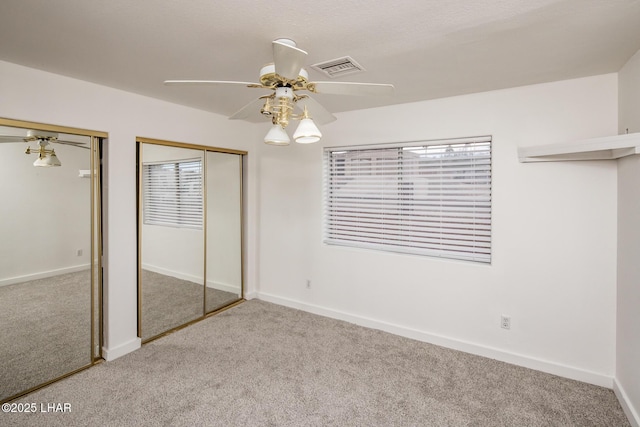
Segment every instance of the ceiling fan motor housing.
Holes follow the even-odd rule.
[[[298,77],[296,80],[289,80],[280,76],[275,73],[275,65],[271,63],[262,67],[260,71],[260,82],[263,86],[275,88],[285,86],[290,86],[296,89],[301,89],[305,87],[308,80],[308,72],[303,68],[300,69]]]
[[[294,97],[293,90],[291,87],[283,86],[281,87],[277,87],[276,90],[276,98],[283,98],[293,99]]]
[[[27,133],[27,139],[57,139],[58,135],[57,133],[44,131],[40,130],[28,130]]]

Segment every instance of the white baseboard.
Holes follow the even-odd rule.
[[[145,264],[141,267],[146,270],[160,274],[177,278],[198,284],[202,283],[203,278],[198,276],[193,275],[186,273],[175,271],[152,265]],[[240,292],[240,287],[220,282],[211,281],[207,281],[207,287],[223,291],[239,294]]]
[[[231,293],[238,294],[240,293],[241,289],[239,286],[237,286],[230,284],[220,282],[208,281],[207,282],[207,287],[210,288]]]
[[[618,382],[617,378],[614,378],[613,385],[613,390],[621,405],[632,427],[640,427],[640,412],[633,405],[625,391],[623,387]]]
[[[64,274],[69,273],[77,272],[85,270],[90,269],[91,265],[89,263],[80,265],[68,267],[46,271],[39,272],[26,275],[0,279],[0,286],[5,286],[24,282],[34,280],[52,277]]]
[[[145,264],[142,267],[143,269],[160,274],[177,278],[183,280],[189,281],[198,284],[202,284],[203,278],[193,275],[187,273],[179,272],[167,269],[161,267]]]
[[[250,300],[259,298],[259,293],[255,291],[250,291],[252,292],[245,292],[244,297],[246,300]]]
[[[258,292],[256,296],[258,299],[324,316],[391,333],[401,336],[489,358],[559,376],[608,388],[613,388],[613,378],[609,376],[524,355],[510,352],[480,344],[455,339],[377,320],[302,302],[262,292]]]
[[[141,338],[137,337],[136,338],[127,342],[112,348],[102,347],[102,354],[103,358],[107,361],[111,361],[123,356],[140,348],[141,346]]]

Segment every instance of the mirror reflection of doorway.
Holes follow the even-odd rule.
[[[91,365],[100,359],[101,327],[100,303],[101,287],[100,257],[101,251],[100,214],[100,150],[105,133],[0,118],[0,238],[0,401],[5,402]]]
[[[138,200],[139,250],[139,336],[146,342],[241,301],[243,297],[242,274],[242,168],[244,152],[223,150],[199,146],[138,138],[139,196]]]

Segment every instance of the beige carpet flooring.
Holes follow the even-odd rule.
[[[154,272],[143,270],[142,275],[142,339],[146,340],[179,326],[199,318],[203,316],[204,304],[204,292],[203,285]],[[207,288],[207,312],[223,307],[240,299],[239,295],[211,288]]]
[[[41,404],[48,402],[69,404],[70,413],[0,414],[0,424],[4,426],[418,426],[577,426],[630,426],[612,390],[583,383],[468,354],[256,300],[251,300],[145,345],[140,349],[116,360],[95,366],[22,398],[16,402]]]
[[[19,393],[91,364],[90,297],[90,271],[87,270],[0,287],[0,400],[4,400]],[[143,288],[143,330],[148,338],[202,316],[203,312],[203,289],[200,285],[146,271],[142,273],[146,284]],[[219,308],[238,300],[238,296],[231,293],[207,288],[208,309]]]
[[[0,287],[0,401],[20,392],[54,379],[67,373],[91,364],[90,295],[90,270],[77,272]]]

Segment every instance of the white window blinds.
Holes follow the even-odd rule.
[[[491,137],[416,142],[381,146],[326,148],[324,166],[325,215],[324,232],[324,243],[417,254],[489,263],[491,259]]]
[[[170,162],[143,164],[143,219],[145,224],[202,229],[203,222],[202,165],[202,159],[191,159]]]

